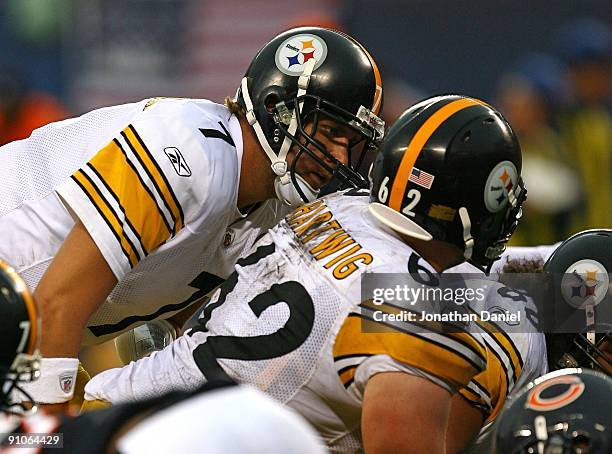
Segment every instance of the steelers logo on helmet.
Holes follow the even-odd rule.
[[[287,39],[278,47],[275,57],[275,62],[280,71],[290,76],[299,76],[303,74],[305,63],[314,58],[316,62],[313,70],[318,68],[325,60],[327,56],[327,46],[324,40],[317,36],[312,34],[297,34]]]
[[[484,199],[485,205],[489,212],[495,213],[500,211],[505,207],[508,202],[508,193],[513,190],[517,183],[518,177],[518,173],[514,164],[509,161],[502,161],[494,167],[487,178],[484,190]]]
[[[566,271],[561,281],[561,293],[565,301],[574,308],[580,309],[584,309],[586,304],[591,304],[596,305],[603,301],[609,291],[610,282],[608,273],[604,266],[598,261],[591,259],[582,259],[572,264]]]

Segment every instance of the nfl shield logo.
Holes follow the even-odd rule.
[[[228,229],[225,233],[223,240],[223,246],[225,247],[229,247],[233,242],[235,237],[235,233],[233,229]]]
[[[73,383],[73,378],[72,374],[64,374],[59,377],[59,381],[60,389],[65,393],[70,393],[72,389]]]

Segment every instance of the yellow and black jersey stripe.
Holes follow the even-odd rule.
[[[364,360],[373,355],[387,355],[397,361],[419,369],[456,389],[466,386],[474,376],[485,369],[486,361],[486,350],[479,340],[466,332],[445,333],[411,322],[380,321],[374,314],[374,310],[383,310],[387,313],[392,313],[398,309],[386,303],[374,309],[371,304],[362,303],[358,312],[351,312],[344,322],[335,340],[333,353],[336,369],[343,384],[348,388],[352,383],[356,369]]]
[[[121,137],[116,138],[103,148],[84,166],[76,172],[71,177],[86,195],[112,233],[131,268],[151,252],[177,233],[184,226],[184,212],[168,179],[134,127],[130,125],[121,132]]]
[[[487,415],[491,413],[492,409],[491,395],[487,389],[480,383],[479,379],[475,377],[468,385],[460,390],[460,394],[470,402],[474,406],[482,410]]]
[[[493,420],[501,409],[509,393],[508,384],[505,373],[499,362],[495,358],[491,358],[492,360],[485,371],[475,376],[467,386],[459,390],[459,393],[473,405],[482,410],[487,416],[487,421]]]
[[[520,351],[509,335],[493,322],[485,322],[480,320],[476,322],[482,331],[484,340],[487,346],[487,366],[485,370],[474,377],[467,387],[460,390],[461,395],[474,405],[484,410],[488,415],[489,421],[495,418],[501,409],[509,393],[522,373],[524,362]]]

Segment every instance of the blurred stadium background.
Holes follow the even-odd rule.
[[[0,144],[29,134],[28,130],[51,120],[73,116],[98,107],[156,96],[202,97],[218,101],[233,94],[251,58],[261,45],[281,30],[298,25],[321,25],[344,29],[365,44],[380,63],[385,85],[385,119],[390,122],[411,103],[435,93],[461,92],[491,102],[507,116],[517,131],[525,153],[525,177],[530,192],[525,221],[518,229],[515,244],[542,244],[561,240],[573,232],[589,227],[612,227],[612,202],[611,37],[612,9],[607,0],[583,0],[579,2],[476,0],[451,2],[439,0],[315,0],[306,2],[294,0],[4,0],[0,5]]]

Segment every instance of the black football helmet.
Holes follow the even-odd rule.
[[[247,119],[272,164],[272,168],[276,175],[275,186],[277,197],[287,204],[294,205],[313,200],[319,194],[295,170],[298,159],[308,156],[313,159],[336,180],[349,187],[367,187],[367,183],[357,171],[367,148],[378,142],[384,133],[384,123],[378,116],[382,103],[382,83],[377,65],[364,47],[348,35],[334,30],[317,27],[302,27],[285,31],[274,38],[261,49],[251,63],[236,94],[237,103],[245,110]],[[351,131],[352,141],[349,145],[349,165],[342,164],[314,137],[320,120],[325,118],[332,120]],[[292,145],[298,152],[289,169],[286,159]],[[325,158],[321,159],[309,146],[319,151]],[[311,121],[313,129],[308,133],[305,128]]]
[[[610,434],[612,427],[612,407],[609,403],[609,399],[612,394],[612,380],[603,374],[587,369],[564,369],[546,374],[528,385],[508,401],[495,423],[494,436],[494,452],[500,454],[538,453],[545,454],[609,454],[612,450],[612,441]]]
[[[13,269],[0,260],[0,335],[2,339],[0,346],[0,411],[7,412],[14,412],[26,409],[19,403],[13,402],[11,397],[14,392],[21,393],[26,401],[33,402],[32,398],[18,385],[23,382],[27,382],[37,379],[39,374],[39,357],[38,347],[39,343],[40,323],[39,315],[33,299],[26,285]]]
[[[563,242],[553,253],[544,265],[544,270],[550,274],[552,289],[551,300],[555,303],[551,311],[555,326],[545,332],[549,366],[551,370],[569,367],[583,367],[599,369],[612,376],[612,293],[610,289],[610,271],[612,267],[612,229],[598,229],[580,232]]]
[[[499,258],[520,217],[522,204],[526,197],[526,191],[520,175],[522,162],[520,146],[511,127],[498,111],[480,100],[458,95],[443,95],[427,99],[406,110],[387,131],[370,174],[372,182],[370,210],[375,217],[400,233],[426,241],[434,239],[454,244],[464,251],[464,258],[487,273],[493,262]]]

